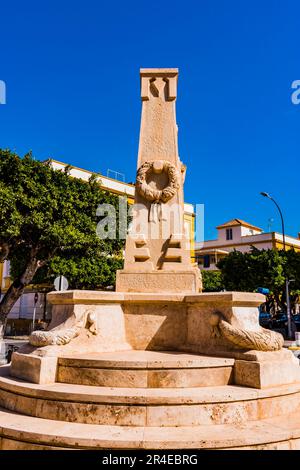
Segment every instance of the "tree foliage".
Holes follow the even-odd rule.
[[[224,290],[224,285],[223,276],[221,271],[207,271],[203,270],[202,273],[203,291],[206,292],[219,292],[223,290]]]
[[[294,282],[290,284],[292,301],[296,302],[300,293],[300,253],[293,250],[283,251],[279,251],[271,249],[267,250],[258,250],[254,246],[250,252],[244,253],[238,251],[234,251],[218,262],[218,267],[222,273],[225,289],[230,290],[254,292],[260,287],[268,288],[270,290],[269,303],[271,304],[275,302],[283,309],[285,306],[285,295],[284,290],[286,277]]]
[[[0,150],[0,260],[10,260],[13,283],[2,300],[0,306],[0,322],[4,320],[15,302],[20,296],[27,285],[33,282],[50,282],[58,274],[65,274],[70,281],[71,287],[80,288],[100,288],[114,283],[115,270],[122,265],[122,251],[124,242],[118,238],[102,240],[96,235],[96,228],[99,218],[96,214],[97,207],[104,203],[114,205],[118,218],[118,197],[102,190],[95,175],[87,182],[71,177],[67,171],[58,171],[51,168],[49,164],[34,160],[29,153],[22,158],[8,150]]]

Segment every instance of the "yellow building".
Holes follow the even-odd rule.
[[[9,270],[9,263],[7,262],[2,262],[4,263],[0,263],[0,290],[2,293],[6,291],[10,285],[11,284]]]

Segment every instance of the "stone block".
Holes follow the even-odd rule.
[[[258,306],[265,301],[264,295],[253,293],[231,292],[221,293],[213,293],[193,295],[186,295],[185,300],[187,304],[187,346],[195,345],[198,352],[202,352],[206,354],[222,354],[222,351],[234,351],[239,349],[225,339],[226,338],[213,336],[210,321],[211,315],[216,312],[221,312],[225,320],[233,326],[237,328],[249,331],[259,331],[260,329],[258,318],[259,313]]]
[[[234,367],[234,383],[238,385],[257,388],[258,389],[270,387],[287,384],[298,383],[300,382],[300,366],[291,360],[277,361],[276,360],[259,362],[257,361],[252,361],[236,360]]]
[[[186,339],[186,308],[183,302],[171,303],[156,303],[151,300],[151,295],[147,303],[142,303],[128,302],[124,304],[124,310],[125,324],[127,340],[134,349],[145,350],[143,349],[154,350],[175,350],[185,343]]]
[[[179,270],[175,271],[166,271],[138,272],[122,270],[124,271],[117,271],[116,288],[118,292],[134,292],[155,293],[157,292],[162,293],[175,292],[184,293],[195,293],[199,292],[200,286],[200,279],[198,270],[182,271]]]
[[[10,375],[34,383],[43,384],[47,384],[55,382],[56,378],[57,368],[57,357],[41,357],[33,355],[15,352],[13,353],[11,367],[10,371]]]

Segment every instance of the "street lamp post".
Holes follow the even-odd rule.
[[[35,325],[36,314],[37,304],[39,297],[38,293],[36,292],[34,296],[34,307],[33,314],[32,327],[32,331],[34,331]]]
[[[286,300],[287,306],[287,312],[288,334],[288,339],[292,339],[292,334],[291,315],[291,307],[290,303],[289,286],[289,280],[286,274],[285,283]],[[264,197],[265,197],[271,200],[276,206],[279,212],[281,220],[282,226],[283,246],[285,252],[286,250],[285,229],[285,227],[283,215],[280,207],[278,204],[271,195],[265,192],[261,192],[260,194]]]

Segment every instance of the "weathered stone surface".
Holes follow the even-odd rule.
[[[148,369],[193,368],[212,368],[228,366],[233,366],[235,360],[228,358],[191,354],[186,354],[182,352],[170,351],[131,350],[122,352],[110,352],[87,354],[78,354],[59,358],[59,365],[68,366],[81,367],[84,363],[84,367],[105,368],[130,369]]]
[[[300,384],[262,389],[243,388],[232,385],[194,388],[129,388],[68,385],[62,383],[50,384],[33,384],[15,379],[7,374],[9,366],[0,368],[0,404],[18,415],[0,411],[0,435],[2,439],[2,449],[67,448],[152,448],[156,449],[173,448],[214,448],[287,449],[299,447],[300,433],[300,417],[298,413],[300,401]],[[195,365],[204,365],[205,357],[148,351],[128,351],[123,363],[130,370],[154,373],[168,373],[170,366],[185,367],[187,372],[193,373]],[[118,368],[122,362],[122,353],[104,353],[101,362],[101,355],[83,358],[60,358],[61,363],[77,366],[84,360],[90,365],[114,366],[113,357]],[[222,361],[232,363],[232,359],[208,358],[207,363],[211,369],[223,370]],[[137,362],[141,353],[141,364]],[[255,364],[249,360],[246,364]]]
[[[243,293],[233,292],[219,293],[193,295],[187,295],[185,299],[187,306],[187,344],[191,346],[193,345],[197,346],[199,352],[214,353],[221,351],[234,351],[239,349],[222,337],[214,337],[210,319],[212,315],[217,312],[221,312],[225,319],[235,327],[243,330],[256,331],[260,330],[258,319],[258,306],[264,301],[264,297],[260,294]]]
[[[126,303],[124,306],[124,313],[126,333],[128,341],[134,349],[142,349],[153,350],[157,349],[164,350],[175,350],[180,348],[186,341],[187,330],[186,327],[186,321],[185,306],[180,302],[177,304],[154,304],[150,301],[148,304],[132,303]]]
[[[291,360],[267,361],[260,362],[256,361],[248,361],[236,360],[234,368],[234,382],[239,385],[257,388],[263,388],[292,383],[300,383],[300,369],[298,361],[295,362]]]
[[[53,345],[42,347],[27,346],[20,351],[26,354],[31,353],[37,356],[62,356],[76,354],[77,352],[88,353],[134,349],[179,350],[189,350],[199,353],[211,354],[224,356],[232,351],[232,357],[251,358],[251,352],[240,351],[225,342],[224,339],[212,338],[211,326],[209,322],[209,314],[217,309],[225,315],[228,321],[241,328],[255,329],[255,325],[258,320],[257,305],[264,299],[260,294],[236,293],[197,294],[193,295],[162,293],[114,293],[92,292],[90,298],[87,291],[69,291],[71,292],[49,293],[49,299],[53,305],[53,314],[52,331],[65,327],[69,327],[92,311],[96,321],[96,334],[90,332],[87,328],[83,328],[78,337],[74,338],[70,343],[61,346]]]
[[[198,292],[201,288],[201,275],[197,266],[192,266],[190,258],[190,245],[184,229],[184,210],[183,187],[185,175],[185,168],[180,160],[178,152],[176,114],[175,109],[178,69],[141,69],[141,86],[142,112],[135,197],[132,226],[126,241],[124,270],[117,273],[116,290],[120,292]]]
[[[78,290],[77,290],[70,290],[66,291],[62,291],[60,292],[54,291],[47,294],[47,299],[51,304],[56,305],[92,305],[101,304],[120,303],[124,298],[124,294],[120,293],[105,291]],[[62,312],[62,310],[59,311]]]
[[[13,354],[10,372],[11,375],[34,383],[39,383],[44,384],[51,383],[55,382],[56,378],[57,368],[57,357],[41,357],[29,354],[22,354],[15,351]]]
[[[170,369],[156,370],[139,370],[135,371],[98,369],[76,368],[60,366],[58,374],[58,381],[63,383],[87,385],[92,385],[108,387],[118,387],[161,388],[174,388],[215,386],[232,383],[232,367],[222,367],[214,369],[182,369],[174,370]]]
[[[229,359],[213,358],[176,353],[145,351],[125,351],[121,353],[104,353],[92,359],[79,356],[59,359],[57,381],[67,383],[86,385],[93,385],[109,387],[176,388],[204,387],[209,386],[226,385],[232,382],[233,361]],[[111,361],[114,357],[115,362]]]
[[[285,421],[278,423],[278,418],[251,422],[246,425],[227,424],[211,426],[161,427],[138,427],[97,425],[74,423],[67,423],[44,419],[16,415],[9,412],[0,410],[0,421],[1,449],[35,449],[37,445],[46,448],[103,449],[195,449],[273,449],[298,449],[300,438],[300,418],[299,413],[287,414]]]
[[[126,338],[125,324],[123,310],[119,300],[120,295],[115,293],[115,298],[112,293],[108,296],[98,293],[98,297],[92,290],[89,304],[85,290],[79,296],[79,291],[70,291],[67,294],[61,291],[62,298],[56,293],[50,293],[50,302],[53,302],[52,315],[52,319],[49,329],[50,335],[64,334],[65,329],[71,328],[79,322],[82,323],[80,332],[72,341],[65,344],[58,344],[36,347],[29,344],[22,347],[19,352],[25,354],[29,354],[35,357],[57,357],[61,355],[72,354],[77,352],[86,353],[109,351],[129,350],[131,347]],[[91,331],[86,324],[90,315],[94,318],[93,330]],[[17,369],[16,360],[21,360],[18,358],[13,359],[12,367],[15,372]],[[107,297],[107,303],[104,302]]]
[[[147,388],[147,378],[148,374],[147,370],[119,370],[78,367],[71,367],[59,366],[58,381],[64,383],[86,385],[91,385],[107,387],[114,387],[118,386],[123,387],[136,387]]]
[[[170,271],[160,272],[162,271],[142,272],[137,273],[129,270],[118,271],[117,276],[118,290],[121,292],[134,292],[157,293],[168,293],[172,292],[185,293],[193,292],[199,290],[199,273],[198,268],[188,272]]]
[[[14,355],[12,365],[12,374],[35,382],[41,380],[50,382],[55,380],[55,370],[49,377],[50,369],[39,357],[61,357],[81,353],[90,355],[98,352],[128,350],[129,348],[147,350],[179,350],[225,357],[231,357],[241,361],[267,362],[280,365],[280,360],[287,364],[286,372],[277,374],[278,382],[266,381],[265,385],[260,383],[261,375],[256,367],[256,372],[251,379],[245,379],[245,373],[237,375],[237,383],[248,386],[257,387],[288,383],[299,380],[294,357],[290,351],[284,350],[272,352],[248,351],[241,351],[226,343],[223,338],[212,338],[211,326],[209,322],[209,313],[219,309],[228,320],[240,328],[256,331],[258,319],[257,304],[263,299],[260,294],[237,293],[226,293],[187,295],[182,294],[116,293],[109,293],[107,305],[103,303],[103,293],[93,293],[91,302],[97,302],[92,306],[97,317],[97,336],[86,329],[70,343],[64,346],[49,346],[42,348],[25,347],[23,352]],[[63,307],[68,322],[70,317],[69,310],[75,312],[75,316],[81,316],[84,309],[89,308],[86,290],[81,296],[80,292],[74,291],[66,294],[62,293],[63,301],[58,293],[54,294],[51,301],[59,303],[54,305],[58,322],[59,308]],[[99,382],[99,371],[95,372],[87,366],[82,372],[82,378],[77,383],[101,383],[114,385],[114,381],[105,370],[102,375],[103,382]],[[142,386],[149,381],[149,375],[135,373],[131,377],[127,374],[128,382],[123,382],[125,386]],[[174,376],[169,375],[164,381],[174,385]],[[194,379],[189,382],[197,385],[206,382],[202,376],[197,384]],[[28,353],[30,366],[24,365]],[[158,374],[153,374],[153,385],[157,379]],[[71,371],[65,370],[65,378]],[[71,377],[65,381],[73,382]],[[225,380],[226,372],[224,376],[219,380]],[[70,374],[76,376],[78,371]],[[127,375],[119,373],[119,377]]]
[[[242,424],[252,421],[286,415],[298,410],[300,403],[300,384],[261,390],[237,387],[232,385],[220,386],[216,383],[212,386],[209,381],[216,382],[219,373],[224,371],[221,358],[206,358],[210,368],[198,369],[200,378],[203,370],[208,373],[207,383],[196,387],[197,376],[192,364],[205,366],[205,358],[183,354],[181,361],[178,354],[141,351],[141,355],[144,369],[134,367],[138,359],[139,351],[128,351],[128,358],[124,352],[124,363],[127,368],[115,370],[125,374],[134,372],[150,374],[146,383],[128,384],[127,389],[117,375],[115,386],[109,383],[102,387],[90,380],[90,385],[79,385],[59,383],[48,385],[32,384],[17,380],[7,375],[8,367],[2,368],[0,382],[0,405],[12,411],[40,418],[87,424],[133,426],[191,426],[229,424]],[[108,371],[113,374],[112,356],[117,358],[116,367],[122,365],[121,353],[104,353],[104,360],[99,354],[99,364],[95,358],[86,360],[89,365],[109,365]],[[81,362],[85,365],[85,359],[75,358],[60,358],[61,362],[70,366],[71,370],[78,369],[77,381],[81,384]],[[164,355],[168,356],[169,366],[176,364],[178,373],[175,384],[178,388],[172,387],[169,377],[176,369],[159,368]],[[161,374],[160,383],[153,383],[151,374]],[[94,372],[106,370],[94,367]],[[154,385],[166,388],[150,388]],[[189,367],[183,369],[183,364]],[[231,360],[225,359],[225,363]],[[147,355],[150,360],[146,361]]]
[[[231,367],[217,367],[219,368],[187,369],[181,369],[173,370],[175,369],[151,370],[148,371],[148,379],[147,386],[153,388],[168,388],[201,387],[217,386],[232,383],[233,371]]]

